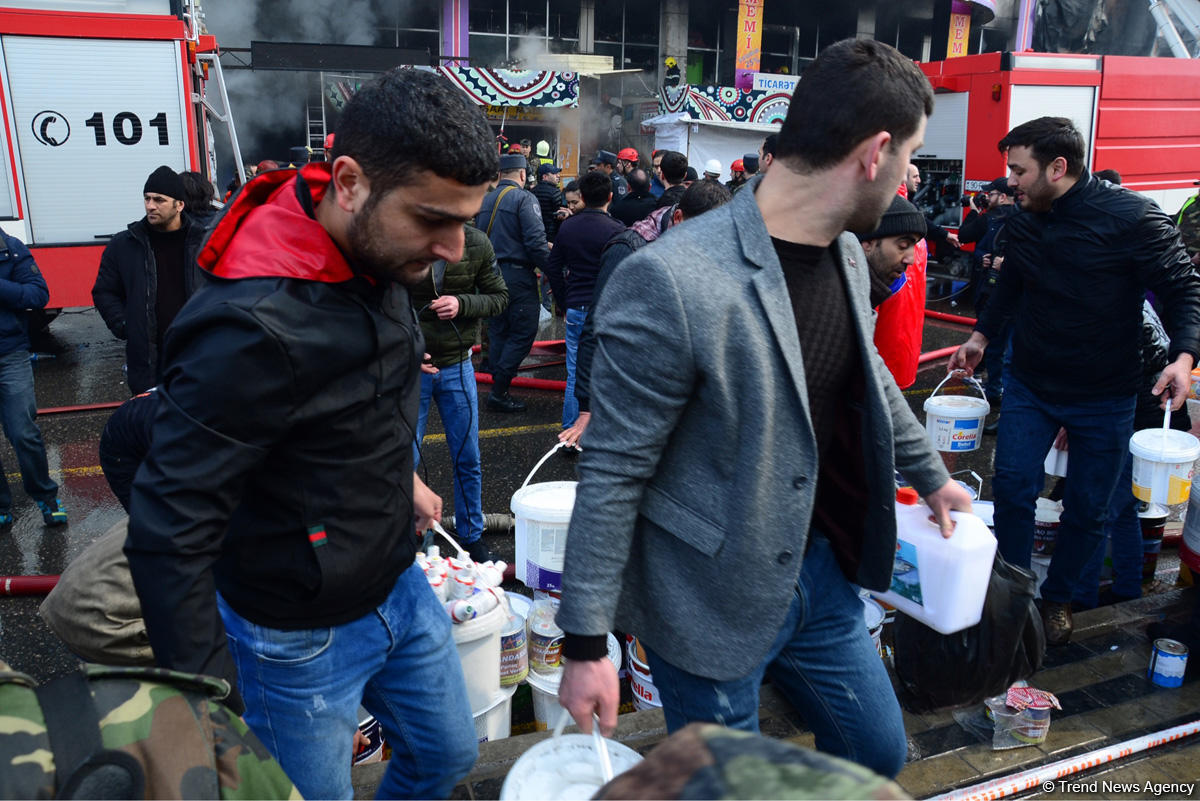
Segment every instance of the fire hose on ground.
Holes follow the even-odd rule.
[[[1064,778],[1169,743],[1200,733],[1200,719],[1187,723],[1059,761],[936,796],[929,801],[994,801],[1038,788],[1047,793],[1061,792],[1058,782]]]

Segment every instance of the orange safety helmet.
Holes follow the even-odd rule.
[[[636,163],[639,159],[639,154],[634,148],[625,148],[618,152],[618,159]]]
[[[744,163],[742,159],[738,159],[733,161],[731,165],[731,172],[744,172]]]

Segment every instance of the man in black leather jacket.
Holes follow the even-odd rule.
[[[1116,490],[1133,425],[1141,364],[1139,345],[1143,297],[1150,288],[1161,302],[1171,343],[1168,362],[1152,391],[1164,402],[1179,408],[1185,401],[1200,342],[1200,282],[1171,219],[1149,199],[1092,177],[1084,167],[1084,140],[1069,119],[1044,117],[1016,127],[998,145],[1008,158],[1009,180],[1022,210],[1006,223],[1007,256],[996,292],[969,339],[950,360],[950,369],[973,368],[1005,319],[1013,318],[1012,364],[1006,378],[995,464],[995,521],[1000,553],[1010,562],[1028,568],[1032,549],[1034,502],[1044,485],[1043,459],[1060,427],[1067,430],[1071,451],[1063,517],[1054,561],[1041,590],[1048,643],[1065,644],[1071,635],[1070,600],[1083,568],[1103,539],[1110,499]]]

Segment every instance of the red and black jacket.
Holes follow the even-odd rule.
[[[238,614],[260,625],[286,630],[333,626],[357,619],[382,602],[414,557],[411,445],[419,398],[418,370],[424,344],[406,290],[398,284],[378,285],[356,271],[313,215],[329,181],[327,165],[310,165],[299,171],[270,172],[247,184],[217,222],[198,259],[210,279],[178,315],[165,344],[165,372],[151,450],[134,483],[127,552],[156,660],[163,666],[236,679],[214,598],[216,589]]]

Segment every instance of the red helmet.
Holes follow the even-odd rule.
[[[637,162],[639,159],[639,154],[634,148],[624,148],[618,152],[618,159],[633,162]]]
[[[731,172],[744,172],[744,164],[742,159],[736,159],[731,165]]]
[[[324,143],[324,150],[330,150],[334,147],[335,134],[330,132],[325,138]]]

